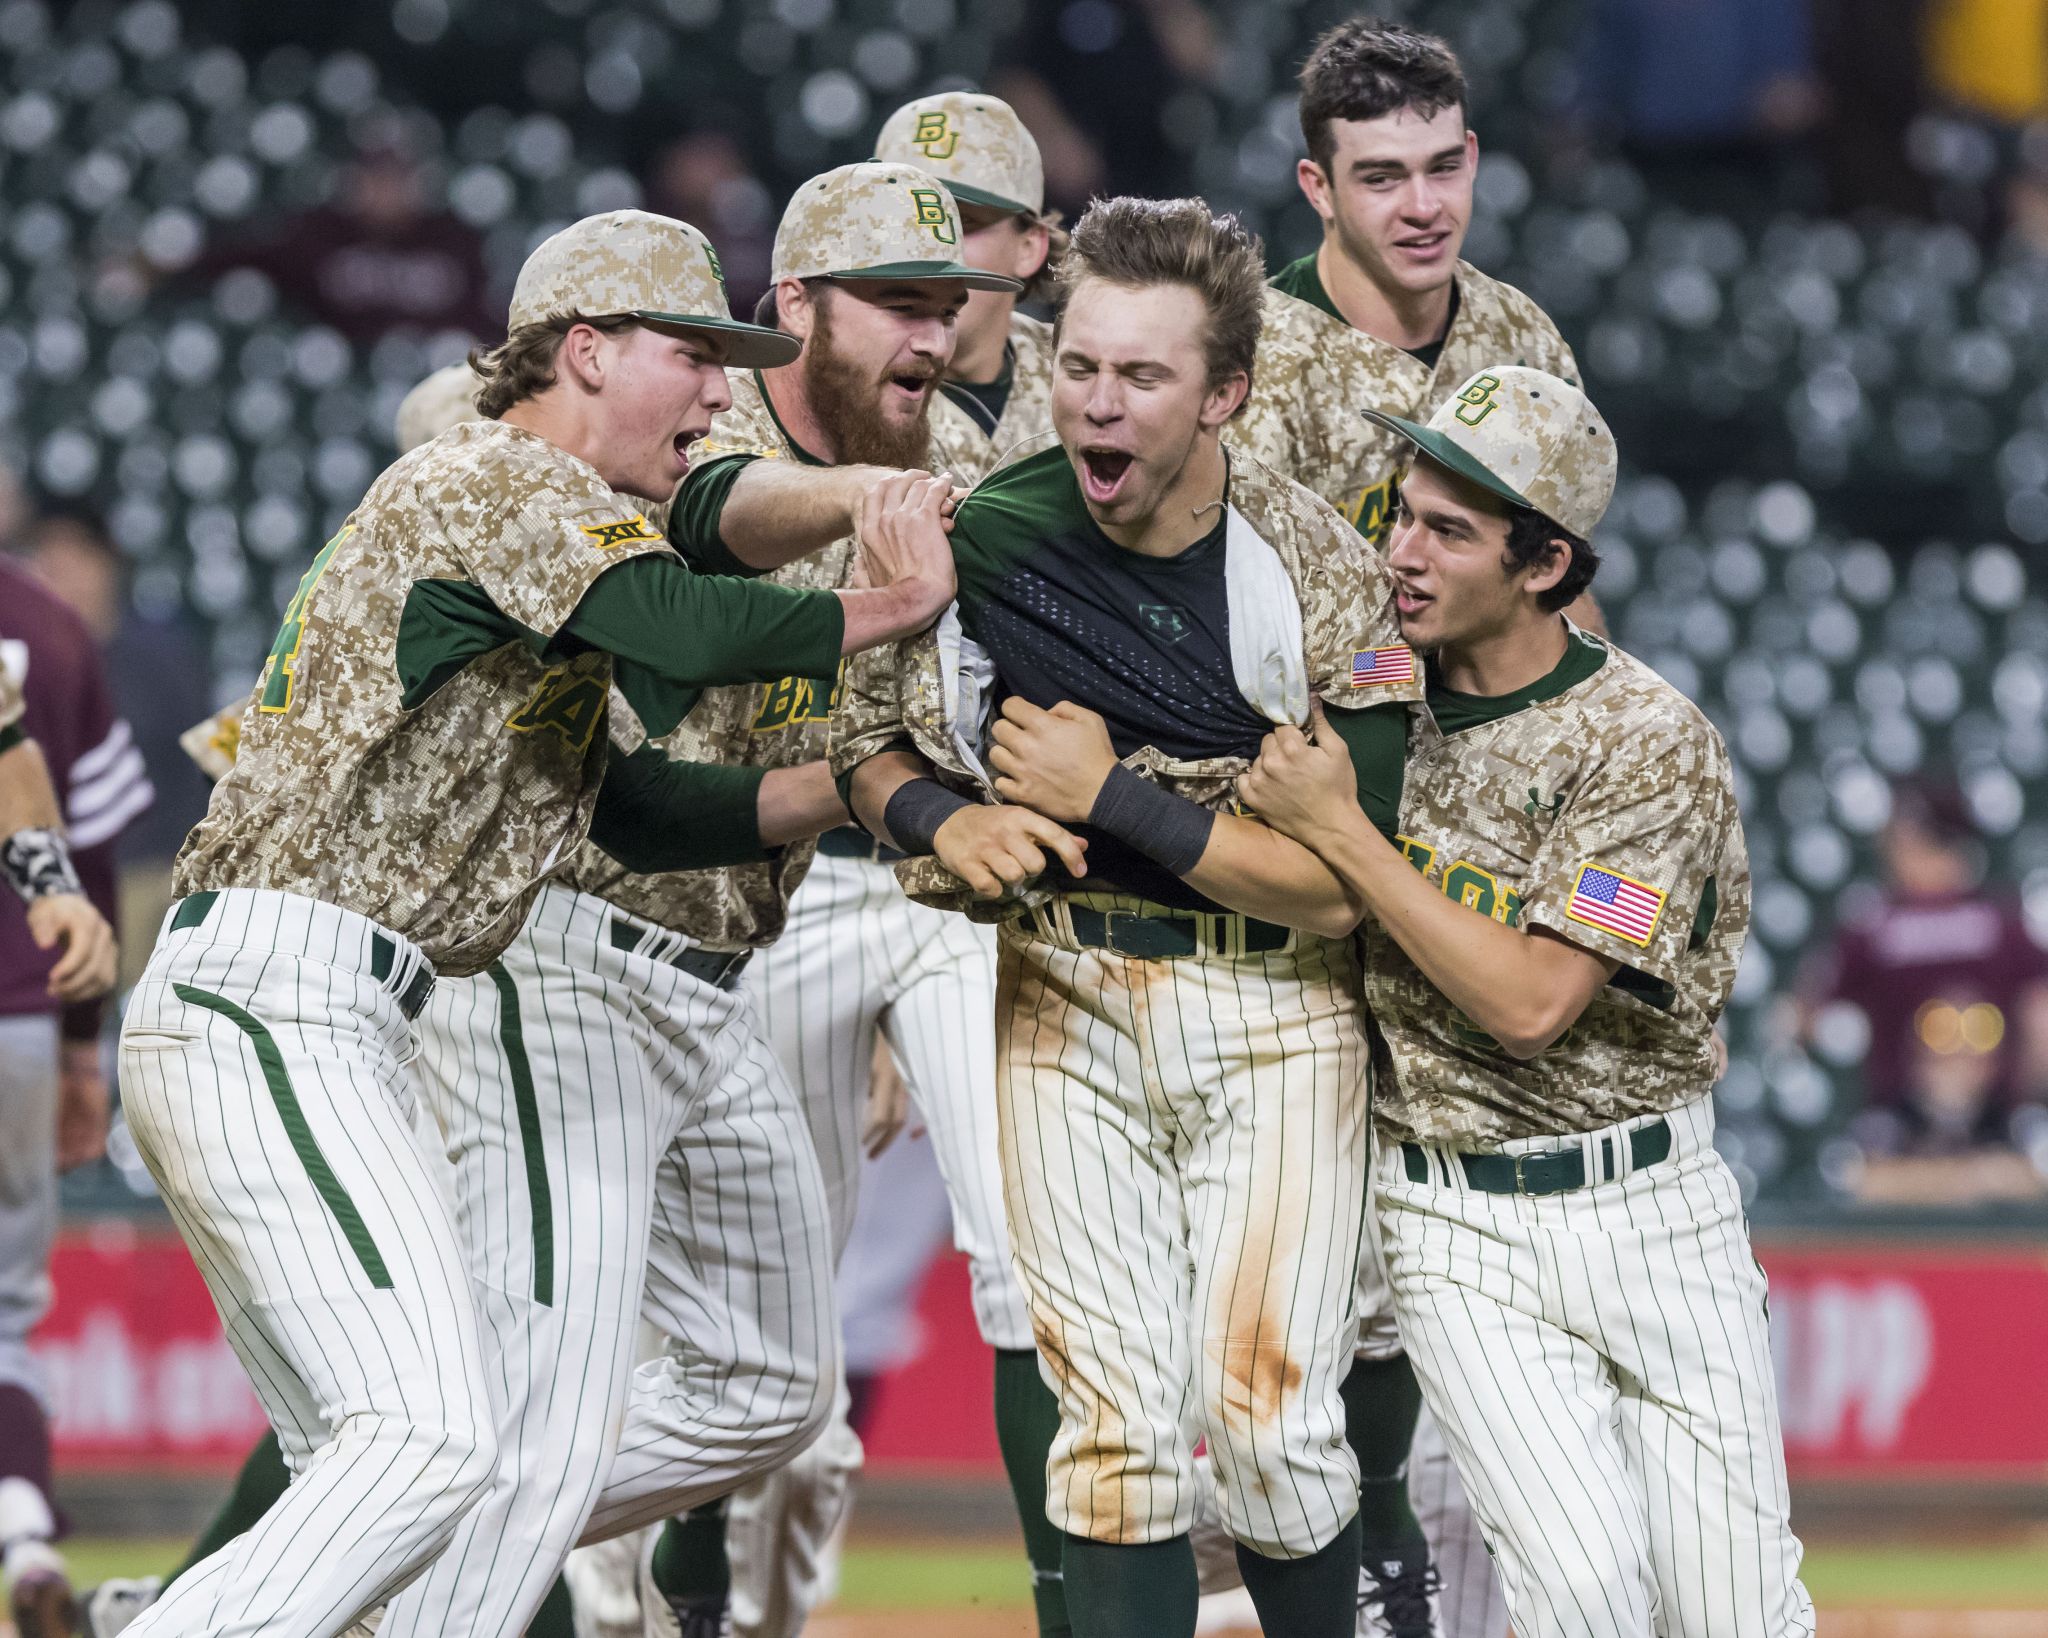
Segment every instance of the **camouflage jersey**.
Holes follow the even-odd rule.
[[[1020,313],[1012,315],[1006,358],[1009,384],[1000,417],[991,430],[976,416],[986,414],[979,402],[969,409],[959,401],[965,389],[945,388],[935,396],[931,411],[932,442],[938,467],[965,485],[977,484],[1005,455],[1051,426],[1052,330],[1048,324]]]
[[[594,845],[586,845],[559,874],[565,883],[707,947],[726,951],[765,946],[781,935],[790,899],[809,870],[816,842],[807,839],[787,844],[774,859],[716,869],[636,875]],[[765,768],[789,767],[825,757],[828,726],[839,693],[837,675],[707,689],[679,727],[656,741],[671,758]],[[825,465],[794,442],[775,416],[757,372],[730,375],[733,403],[697,447],[678,504],[677,537],[686,550],[720,571],[754,573],[727,553],[716,537],[716,506],[696,508],[700,520],[685,528],[691,486],[725,477],[721,497],[739,461],[764,457]],[[850,581],[855,556],[850,536],[766,576],[779,584],[807,589],[840,589]]]
[[[1432,674],[1428,710],[1413,714],[1398,842],[1410,862],[1449,896],[1510,926],[1540,926],[1622,966],[1558,1042],[1525,1063],[1509,1056],[1447,1001],[1375,920],[1362,927],[1366,992],[1384,1052],[1375,1114],[1386,1136],[1481,1151],[1517,1138],[1578,1132],[1673,1108],[1706,1093],[1713,1079],[1711,1033],[1728,997],[1749,920],[1749,870],[1728,755],[1718,732],[1688,700],[1636,659],[1574,629],[1565,658],[1550,675],[1516,694],[1489,699],[1446,692]]]
[[[1353,327],[1338,314],[1309,256],[1281,271],[1266,291],[1251,396],[1232,436],[1248,449],[1329,501],[1370,539],[1381,543],[1389,526],[1395,475],[1409,463],[1412,446],[1357,413],[1367,408],[1423,421],[1469,377],[1490,365],[1525,364],[1578,384],[1576,360],[1550,320],[1527,296],[1461,262],[1455,271],[1456,306],[1449,330],[1432,363]]]
[[[1069,626],[1065,640],[1047,636],[1048,652],[1073,644],[1073,629],[1058,608],[1060,591],[1037,570],[1058,567],[1052,546],[1092,532],[1066,452],[1055,444],[1006,464],[961,505],[951,537],[960,580],[958,616],[906,642],[870,650],[849,663],[843,704],[832,728],[832,769],[841,777],[882,751],[907,745],[931,764],[939,780],[965,793],[993,801],[955,740],[955,706],[945,682],[959,633],[972,634],[988,609],[1018,601],[1047,605],[1046,627]],[[1292,661],[1302,670],[1302,714],[1311,693],[1348,717],[1421,697],[1420,667],[1400,639],[1389,572],[1328,505],[1263,463],[1228,444],[1227,510],[1270,548],[1300,611]],[[1137,745],[1122,757],[1126,765],[1171,791],[1212,809],[1228,807],[1265,727],[1288,713],[1237,698],[1231,710],[1251,713],[1258,725],[1237,753],[1173,755],[1154,744]],[[978,901],[933,857],[916,857],[900,863],[897,876],[915,900],[985,918],[1016,913],[1024,900]],[[1184,629],[1174,611],[1140,604],[1125,611],[1134,623],[1149,622],[1168,644],[1178,643]],[[1154,671],[1140,646],[1131,660],[1103,656],[1135,678]],[[1254,625],[1260,612],[1232,602],[1227,623]],[[1097,550],[1121,553],[1097,532]],[[1077,698],[1079,703],[1101,710],[1104,700]],[[1398,730],[1390,754],[1399,760]]]
[[[605,701],[614,661],[601,651],[540,658],[518,632],[553,638],[602,574],[632,556],[668,552],[661,510],[613,491],[591,466],[537,435],[495,420],[460,424],[393,463],[312,562],[293,597],[241,727],[237,757],[175,863],[175,892],[248,887],[297,893],[357,912],[415,941],[442,973],[458,977],[484,968],[514,936],[538,883],[587,832],[606,758]]]

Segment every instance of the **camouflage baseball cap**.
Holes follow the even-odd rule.
[[[1399,434],[1447,470],[1517,505],[1533,509],[1575,536],[1588,538],[1605,513],[1615,487],[1618,459],[1614,436],[1582,390],[1556,377],[1526,366],[1498,366],[1475,374],[1422,425],[1384,412],[1364,411],[1366,418]]]
[[[896,110],[883,125],[876,142],[875,159],[918,166],[943,181],[957,201],[1014,213],[1039,214],[1044,208],[1043,165],[1038,145],[1010,105],[995,97],[967,92],[950,92],[921,98]]]
[[[772,255],[773,279],[824,277],[837,279],[958,280],[971,288],[1013,292],[1022,287],[1015,279],[969,267],[956,258],[962,230],[957,208],[948,187],[930,173],[902,163],[864,162],[840,167],[806,181],[790,200],[778,227]]]
[[[395,436],[398,450],[402,454],[429,441],[454,425],[482,418],[476,404],[476,394],[483,382],[467,362],[458,362],[438,369],[413,387],[402,400],[396,413]]]
[[[508,323],[512,330],[572,311],[588,317],[632,317],[657,328],[715,334],[726,342],[725,362],[737,368],[771,367],[791,362],[801,349],[797,338],[732,318],[717,257],[705,235],[685,222],[639,210],[623,209],[586,217],[548,238],[530,254],[517,276]]]

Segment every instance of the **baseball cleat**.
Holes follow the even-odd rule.
[[[671,1602],[653,1581],[652,1566],[654,1531],[638,1561],[637,1581],[641,1610],[643,1638],[732,1638],[732,1621],[728,1595]]]
[[[1434,1565],[1424,1558],[1409,1560],[1384,1560],[1360,1567],[1356,1630],[1357,1638],[1444,1638],[1438,1595],[1440,1580]]]
[[[162,1588],[162,1577],[148,1576],[139,1578],[114,1578],[101,1583],[86,1594],[82,1602],[81,1629],[86,1638],[116,1638],[159,1598]]]

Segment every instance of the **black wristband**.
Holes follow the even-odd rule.
[[[1104,781],[1089,814],[1088,824],[1134,849],[1178,877],[1195,868],[1207,846],[1216,814],[1143,778],[1119,762]]]
[[[0,843],[0,871],[25,903],[56,894],[83,894],[83,889],[62,834],[52,828],[24,828]]]
[[[884,825],[895,846],[906,854],[931,854],[935,849],[934,838],[939,827],[955,813],[974,804],[931,778],[919,777],[908,781],[899,787],[886,804],[883,816]]]

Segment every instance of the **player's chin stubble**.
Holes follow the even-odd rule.
[[[885,417],[877,400],[886,387],[864,369],[839,354],[833,346],[830,325],[822,308],[801,362],[805,394],[814,417],[831,437],[837,464],[868,464],[898,468],[921,468],[929,458],[929,416],[932,395],[926,394],[915,417],[904,423]]]

